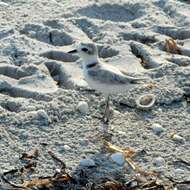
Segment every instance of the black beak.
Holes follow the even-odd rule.
[[[72,50],[66,53],[72,54],[77,53],[77,50],[75,49],[73,50]]]

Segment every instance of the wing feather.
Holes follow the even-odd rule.
[[[105,83],[110,84],[110,83],[118,85],[116,84],[136,84],[141,83],[145,80],[148,80],[145,78],[135,77],[133,76],[125,75],[118,70],[117,68],[111,67],[107,67],[100,65],[95,68],[91,69],[88,70],[88,75],[94,79],[95,80],[100,81],[98,82]]]

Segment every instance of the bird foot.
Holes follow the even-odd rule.
[[[109,118],[104,116],[103,115],[102,122],[107,125],[109,124]]]

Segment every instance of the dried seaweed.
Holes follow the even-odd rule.
[[[36,166],[37,166],[37,162],[29,162],[29,163],[22,167],[19,171],[22,173],[32,171],[33,172],[34,171]]]
[[[51,176],[34,178],[30,180],[26,179],[22,180],[22,184],[18,184],[8,180],[7,175],[13,175],[16,173],[20,173],[27,172],[31,170],[31,169],[35,170],[36,162],[30,162],[26,165],[18,169],[11,170],[3,173],[1,177],[3,182],[7,184],[12,188],[18,190],[61,190],[65,189],[72,190],[70,189],[83,190],[172,190],[178,184],[190,184],[190,181],[177,181],[168,177],[164,177],[170,181],[166,182],[159,176],[154,172],[147,172],[142,170],[132,159],[136,153],[130,148],[123,148],[113,145],[109,142],[105,142],[105,145],[109,151],[113,151],[122,152],[125,156],[126,160],[138,175],[137,175],[127,182],[120,182],[113,179],[109,180],[103,180],[103,182],[99,181],[95,182],[89,182],[87,174],[84,170],[81,170],[77,177],[76,176],[72,176],[66,172],[66,164],[51,151],[48,151],[53,160],[57,161],[60,165],[61,170],[56,170],[54,175]],[[145,180],[141,180],[143,175]],[[83,183],[79,182],[82,178]],[[145,178],[148,176],[153,178]]]
[[[167,52],[178,54],[181,54],[181,52],[178,46],[177,45],[177,44],[174,39],[170,38],[171,39],[166,39],[165,42],[165,47]]]
[[[31,152],[27,153],[22,153],[21,157],[18,159],[22,160],[33,159],[38,157],[39,155],[39,150],[37,149],[33,149]]]

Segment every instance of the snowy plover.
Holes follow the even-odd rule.
[[[141,78],[130,76],[125,73],[125,74],[122,72],[117,68],[113,66],[106,64],[99,60],[98,53],[98,49],[96,45],[92,43],[80,43],[77,48],[73,50],[68,52],[69,53],[78,53],[81,58],[82,58],[83,62],[83,71],[85,79],[91,88],[92,88],[104,94],[106,99],[106,105],[103,119],[107,122],[109,121],[110,112],[109,109],[109,102],[110,100],[109,95],[123,93],[121,92],[126,92],[130,87],[134,87],[135,84],[137,84],[141,83],[146,80],[148,79],[146,78]]]

